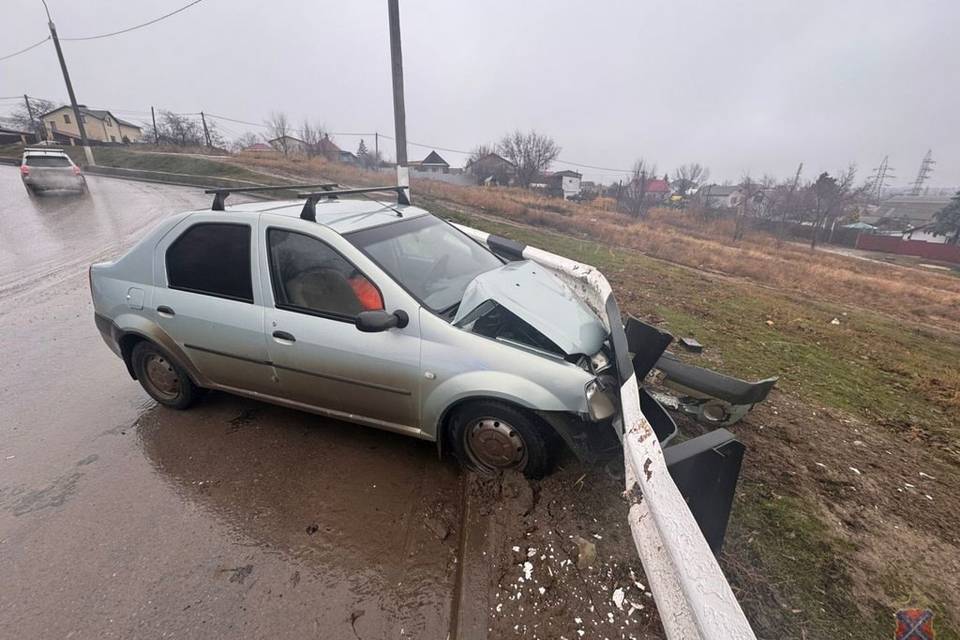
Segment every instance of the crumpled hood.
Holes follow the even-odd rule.
[[[480,305],[489,300],[495,301],[539,331],[567,354],[581,354],[592,355],[599,351],[607,335],[606,328],[585,303],[576,296],[570,288],[548,269],[534,262],[528,260],[509,263],[476,277],[467,287],[453,322],[455,324]]]

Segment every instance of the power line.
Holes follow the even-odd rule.
[[[52,38],[48,36],[42,40],[35,43],[25,48],[7,55],[0,57],[0,61],[3,61],[9,59],[27,52],[41,45]]]
[[[617,169],[601,167],[558,159],[554,162],[578,167],[613,173],[630,173],[629,169]],[[467,155],[470,155],[472,152],[459,149],[447,148],[435,145],[431,145],[408,141],[408,144],[413,146]],[[379,134],[383,137],[390,140],[395,139],[385,134]],[[346,134],[334,134],[337,135],[348,135]]]
[[[68,38],[66,37],[60,39],[64,41],[85,41],[105,38],[130,32],[156,23],[184,11],[204,0],[194,0],[184,6],[149,21],[116,31],[108,33],[91,36]]]
[[[245,125],[254,126],[265,128],[268,128],[268,126],[262,123],[257,123],[236,119],[218,115],[207,112],[206,111],[206,115],[213,118]]]
[[[627,169],[617,169],[601,167],[557,159],[556,162],[560,164],[564,164],[577,167],[609,172],[614,173],[631,173],[631,170]]]

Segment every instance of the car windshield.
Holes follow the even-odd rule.
[[[489,251],[452,226],[432,216],[423,216],[347,234],[348,240],[365,253],[404,287],[430,309],[445,315],[455,311],[468,284],[479,275],[503,265],[502,261]]]
[[[61,156],[27,156],[25,164],[32,167],[70,167],[71,165],[70,161],[67,157]]]

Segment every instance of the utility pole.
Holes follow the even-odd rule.
[[[159,134],[156,123],[154,107],[151,105],[151,115],[155,137],[155,144],[159,147]]]
[[[777,245],[779,246],[781,242],[785,231],[787,215],[793,204],[793,199],[799,184],[800,177],[803,167],[803,161],[798,166],[794,180],[788,193],[781,218],[777,236]]]
[[[52,39],[54,43],[59,62],[65,82],[72,109],[77,125],[80,136],[82,146],[87,160],[90,165],[95,164],[94,157],[87,138],[85,128],[81,114],[72,85],[59,40],[56,29],[45,0],[43,0],[44,7],[46,11],[48,19],[48,24]]]
[[[932,158],[932,150],[928,150],[922,161],[921,165],[911,191],[911,195],[916,196],[921,195],[922,188],[927,179],[932,172],[935,162]]]
[[[407,165],[407,144],[406,135],[401,43],[398,0],[387,0],[388,8],[393,94],[396,148],[397,174],[398,186],[407,187],[398,199],[401,204],[410,204],[409,191],[409,173]]]
[[[28,96],[24,94],[24,99],[33,130],[38,139],[39,143],[40,132],[35,119],[31,104],[30,104]]]
[[[375,132],[375,168],[374,166],[375,171],[379,171],[380,156],[379,151],[379,145],[378,136],[379,136],[378,132]]]
[[[203,128],[207,147],[212,147],[211,140],[204,113],[201,110],[200,114]]]

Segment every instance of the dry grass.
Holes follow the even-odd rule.
[[[638,250],[651,256],[698,269],[704,269],[750,280],[756,284],[807,294],[953,330],[960,321],[960,279],[950,274],[885,264],[819,251],[811,252],[807,247],[793,243],[778,244],[772,236],[754,231],[745,241],[732,242],[729,221],[706,222],[690,213],[667,209],[651,211],[643,221],[611,210],[611,202],[601,201],[598,205],[567,202],[514,188],[458,186],[436,181],[414,179],[414,193],[453,203],[517,222],[583,235],[613,246]],[[283,176],[333,179],[344,184],[363,185],[390,183],[394,175],[388,170],[378,173],[320,159],[294,160],[280,156],[236,159],[240,163]]]

